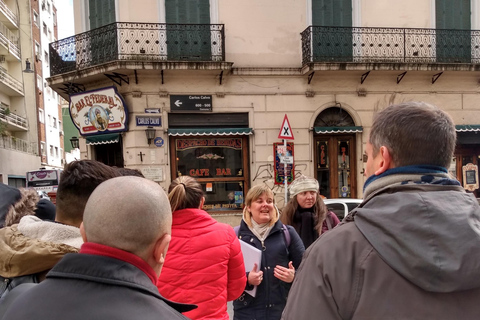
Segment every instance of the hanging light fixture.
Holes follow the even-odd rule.
[[[152,141],[155,137],[156,131],[154,127],[148,126],[147,129],[145,129],[147,139],[149,146],[152,142]]]
[[[79,138],[75,136],[70,139],[70,140],[72,147],[72,148],[77,149],[75,148],[79,148]]]
[[[27,73],[31,73],[35,72],[31,69],[31,64],[29,60],[28,61],[28,57],[25,62],[26,63],[26,67],[24,71],[23,69],[23,72]]]

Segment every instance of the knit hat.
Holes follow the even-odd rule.
[[[291,184],[289,188],[290,193],[290,197],[294,198],[293,197],[298,194],[307,191],[314,191],[318,192],[319,190],[319,184],[317,180],[313,178],[311,178],[303,175],[298,178],[294,180]]]

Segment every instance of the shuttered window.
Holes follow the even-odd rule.
[[[89,0],[89,13],[90,29],[93,29],[101,27],[111,23],[115,22],[115,0]]]

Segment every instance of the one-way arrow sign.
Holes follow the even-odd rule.
[[[178,107],[180,107],[183,103],[179,100],[177,100],[173,103]]]
[[[287,116],[286,113],[279,133],[278,138],[281,139],[290,140],[294,140],[294,138],[293,133]]]

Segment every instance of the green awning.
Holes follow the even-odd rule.
[[[345,127],[314,127],[315,133],[319,134],[340,133],[360,133],[364,130],[362,126],[347,126]]]
[[[93,145],[97,145],[114,143],[118,143],[119,141],[119,133],[112,133],[110,134],[104,134],[89,136],[86,137],[86,144]]]
[[[459,132],[480,132],[480,125],[456,125],[456,131]]]
[[[254,133],[252,128],[201,128],[196,129],[168,129],[168,136],[202,136],[206,135],[219,136],[242,135],[250,135]]]

